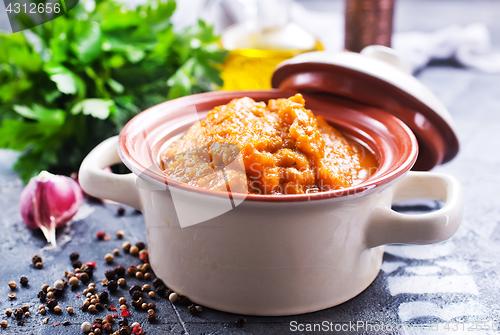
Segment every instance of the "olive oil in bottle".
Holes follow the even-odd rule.
[[[221,43],[229,52],[225,62],[221,76],[224,81],[223,90],[238,90],[267,89],[271,88],[271,77],[276,66],[283,61],[305,52],[322,50],[321,43],[297,24],[290,22],[289,17],[290,0],[254,0],[247,6],[248,18],[245,22],[231,26],[225,29],[221,37]]]

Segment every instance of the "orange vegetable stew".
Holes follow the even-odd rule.
[[[226,105],[219,106],[210,111],[204,120],[194,124],[183,137],[172,144],[161,154],[161,168],[167,176],[181,182],[208,189],[255,194],[299,194],[326,191],[353,186],[367,179],[378,166],[376,158],[367,148],[344,136],[328,123],[320,116],[315,117],[311,111],[305,108],[305,100],[299,93],[287,99],[269,100],[267,105],[263,102],[257,102],[247,97],[233,100]]]

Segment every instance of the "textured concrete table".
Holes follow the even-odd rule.
[[[425,324],[440,328],[438,333],[447,334],[471,333],[479,325],[483,330],[500,321],[500,191],[500,176],[498,168],[500,164],[500,76],[481,73],[446,64],[435,64],[420,73],[419,77],[447,106],[455,119],[461,142],[461,152],[452,162],[434,170],[455,175],[464,186],[465,208],[462,224],[455,236],[446,242],[430,246],[387,246],[381,272],[372,284],[358,296],[342,305],[311,314],[286,317],[259,317],[245,316],[247,323],[240,329],[235,323],[238,316],[207,309],[198,316],[191,316],[186,307],[173,305],[163,298],[156,299],[158,320],[154,325],[145,321],[147,313],[130,308],[130,320],[140,322],[148,334],[280,334],[308,332],[293,332],[293,321],[305,326],[326,323],[350,333],[375,333],[381,326],[397,328],[402,323],[405,327],[388,332],[397,334],[431,332],[432,328],[425,329]],[[104,254],[122,245],[113,234],[122,228],[126,233],[125,239],[134,243],[145,240],[143,217],[128,207],[124,216],[116,216],[116,205],[102,205],[86,203],[71,227],[58,231],[58,249],[43,251],[45,267],[41,270],[35,270],[31,264],[31,256],[45,246],[44,237],[27,229],[22,222],[17,208],[22,185],[10,168],[15,155],[8,152],[0,152],[0,319],[7,319],[10,327],[0,330],[0,334],[80,334],[80,323],[109,314],[103,312],[92,316],[79,310],[83,299],[76,296],[78,292],[67,289],[59,303],[62,307],[73,306],[77,312],[71,317],[65,310],[59,315],[50,312],[45,316],[39,315],[37,307],[40,303],[36,296],[42,284],[46,283],[50,285],[71,267],[68,254],[78,250],[83,261],[97,261],[94,281],[100,290],[105,268],[110,268],[103,260]],[[23,319],[25,324],[19,327],[13,317],[7,318],[3,311],[7,308],[20,307],[24,302],[31,305],[31,316]],[[17,299],[10,301],[6,296],[10,290],[6,283],[12,280],[18,281],[23,274],[29,278],[29,288],[17,287]],[[122,253],[114,262],[126,266],[140,263],[136,258]],[[96,241],[95,233],[103,229],[114,237],[109,241]],[[127,290],[118,289],[110,298],[112,304],[118,305],[117,299],[123,295],[130,300]],[[348,325],[363,322],[363,326],[356,332]],[[126,276],[129,288],[134,283],[144,283]],[[61,324],[66,320],[72,322],[67,327]],[[41,322],[45,317],[50,317],[46,325]],[[482,330],[484,334],[497,332]]]

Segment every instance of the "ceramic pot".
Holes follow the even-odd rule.
[[[358,185],[334,191],[300,195],[263,195],[227,193],[207,190],[179,183],[164,176],[157,167],[162,149],[215,106],[228,103],[231,99],[248,96],[258,101],[292,96],[295,92],[284,90],[262,91],[214,92],[190,96],[162,103],[139,114],[126,125],[119,136],[106,140],[94,149],[82,163],[79,176],[82,188],[92,196],[109,199],[129,205],[142,211],[145,219],[150,262],[155,274],[163,280],[169,288],[204,306],[228,312],[252,315],[289,315],[311,312],[337,305],[359,294],[375,279],[381,267],[384,244],[395,243],[429,244],[445,240],[452,236],[459,226],[462,212],[462,193],[460,183],[454,178],[445,174],[409,171],[417,160],[418,144],[412,130],[398,118],[383,110],[346,99],[320,94],[304,94],[306,106],[325,119],[344,134],[358,141],[372,150],[379,163],[378,169],[370,178]],[[418,215],[401,214],[390,209],[393,203],[408,198],[428,198],[442,201],[445,206],[434,212]],[[132,172],[126,176],[104,172],[103,168],[122,161]],[[209,219],[186,226],[181,222],[196,216]]]

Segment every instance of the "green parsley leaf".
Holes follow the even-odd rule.
[[[125,123],[142,110],[169,99],[210,90],[222,85],[219,70],[226,54],[220,47],[212,28],[201,21],[179,33],[174,30],[170,19],[176,7],[175,0],[150,0],[132,9],[114,0],[95,0],[95,6],[85,6],[82,1],[65,15],[25,32],[10,34],[0,32],[0,147],[23,151],[14,167],[25,182],[42,170],[68,174],[77,170],[85,155],[101,141],[118,133]]]

